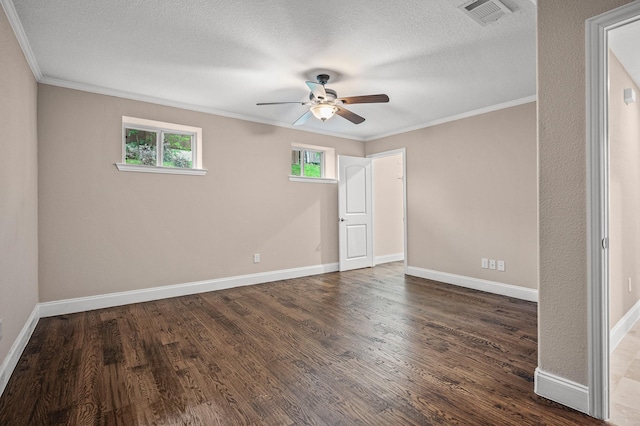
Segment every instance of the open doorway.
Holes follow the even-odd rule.
[[[640,397],[640,308],[640,211],[640,97],[640,58],[637,54],[637,47],[640,43],[640,20],[610,30],[608,40],[608,71],[609,93],[608,99],[609,183],[609,322],[610,362],[609,369],[610,399],[610,419],[617,425],[640,423],[640,410],[637,406]]]
[[[613,350],[617,350],[640,317],[640,268],[636,265],[640,252],[640,222],[638,224],[640,183],[640,112],[633,95],[639,88],[633,77],[634,69],[623,50],[632,29],[640,19],[640,4],[635,2],[587,20],[587,123],[589,254],[589,411],[595,418],[611,418],[614,424],[636,424],[638,417],[637,402],[640,398],[640,379],[635,386],[622,375],[627,368],[619,362],[632,363],[633,357],[623,361]]]
[[[368,267],[390,262],[403,261],[403,270],[407,272],[406,215],[405,148],[371,155],[366,158],[346,156],[338,156],[339,181],[338,185],[339,241],[339,270],[343,271]]]
[[[406,269],[407,261],[406,232],[406,213],[405,148],[370,155],[367,157],[372,159],[373,181],[373,222],[374,244],[374,265],[398,261],[403,261]]]

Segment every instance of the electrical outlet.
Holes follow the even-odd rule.
[[[629,277],[628,280],[628,292],[631,293],[632,291],[631,277]]]
[[[0,340],[2,340],[3,336],[3,320],[4,319],[0,318]]]
[[[253,255],[253,262],[255,263],[259,263],[260,261],[260,255],[261,254],[257,253]]]
[[[487,258],[482,258],[481,261],[481,267],[484,269],[488,269],[489,267],[489,262]]]
[[[505,272],[505,261],[501,260],[498,260],[497,265],[497,267],[498,271]]]
[[[494,270],[496,269],[496,260],[490,259],[489,262],[489,269]]]

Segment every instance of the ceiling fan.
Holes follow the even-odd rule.
[[[362,103],[384,103],[389,102],[389,97],[385,94],[368,95],[347,97],[338,98],[336,91],[325,87],[329,79],[329,75],[325,74],[321,74],[317,76],[318,83],[307,81],[306,83],[310,90],[309,98],[309,102],[281,102],[257,103],[257,105],[299,104],[301,105],[310,106],[309,110],[295,121],[292,125],[301,125],[307,121],[312,115],[324,122],[332,117],[336,114],[350,121],[355,124],[359,124],[365,121],[364,118],[344,108],[343,105]]]

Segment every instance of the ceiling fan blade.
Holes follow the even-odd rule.
[[[324,85],[308,81],[306,83],[309,88],[313,94],[315,98],[321,100],[325,100],[327,97]]]
[[[256,105],[271,105],[290,104],[308,105],[311,103],[307,102],[301,102],[297,101],[299,102],[275,102],[257,103]]]
[[[350,121],[355,124],[359,124],[365,121],[365,118],[362,117],[340,106],[337,106],[337,109],[336,114]]]
[[[389,97],[385,94],[378,94],[374,95],[368,95],[347,97],[336,99],[341,101],[345,104],[368,103],[382,103],[389,102]]]
[[[295,121],[294,123],[293,121],[293,125],[301,125],[305,123],[312,115],[311,111],[309,110]]]

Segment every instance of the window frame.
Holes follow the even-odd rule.
[[[337,183],[336,174],[336,162],[335,148],[297,143],[292,143],[290,150],[290,160],[292,157],[291,152],[298,151],[301,153],[305,151],[321,153],[321,177],[315,177],[303,176],[303,161],[301,161],[301,175],[299,176],[291,175],[291,169],[292,163],[289,161],[289,180],[293,182],[324,183]],[[302,154],[298,157],[302,160]]]
[[[293,176],[300,177],[321,178],[325,178],[325,153],[323,150],[307,149],[303,149],[296,147],[292,147],[292,152],[298,152],[298,160],[300,164],[300,175],[290,175]],[[308,153],[320,154],[320,176],[309,176],[305,175],[305,166],[304,153]]]
[[[189,126],[172,123],[164,122],[133,117],[122,116],[121,139],[122,137],[121,146],[122,152],[121,163],[115,163],[118,170],[136,172],[196,175],[202,175],[206,174],[207,170],[202,168],[202,129],[198,127]],[[130,164],[126,163],[126,129],[156,132],[156,165],[144,165]],[[192,168],[170,167],[162,165],[164,145],[164,134],[172,134],[191,135],[192,163]]]

